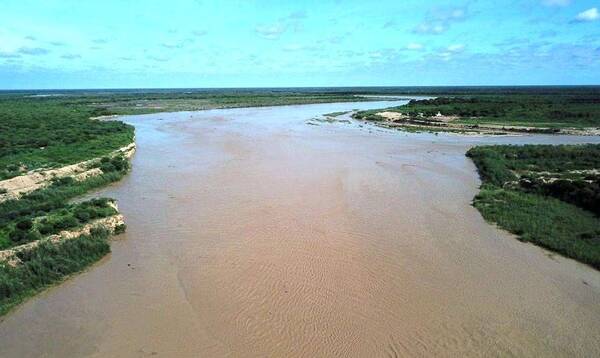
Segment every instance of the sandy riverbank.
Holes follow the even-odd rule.
[[[102,174],[102,170],[92,167],[99,162],[101,158],[92,159],[73,164],[58,168],[36,170],[13,178],[0,181],[0,189],[2,189],[2,194],[0,194],[0,202],[18,198],[23,195],[50,185],[53,180],[70,176],[79,181]],[[128,145],[115,150],[106,156],[113,157],[120,154],[129,159],[135,152],[136,144],[133,142]]]
[[[571,135],[584,136],[596,136],[600,135],[600,128],[563,128],[557,129],[541,127],[534,127],[510,125],[486,124],[471,125],[457,122],[459,116],[448,116],[440,115],[433,117],[422,117],[412,118],[405,114],[393,111],[384,111],[375,113],[376,118],[381,120],[370,120],[369,122],[382,127],[393,129],[403,129],[415,131],[447,132],[464,134],[497,135],[538,134]]]

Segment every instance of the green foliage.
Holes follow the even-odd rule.
[[[122,156],[116,156],[112,158],[106,157],[101,158],[100,163],[96,166],[101,169],[104,173],[114,172],[118,172],[127,171],[129,168],[129,161]]]
[[[439,97],[431,99],[411,100],[406,105],[385,109],[385,111],[393,111],[400,112],[414,119],[436,121],[435,115],[439,113],[445,116],[455,116],[460,118],[459,123],[475,126],[486,124],[512,126],[543,127],[554,129],[569,127],[600,127],[600,94],[593,90],[573,93],[565,90],[561,92],[549,94],[518,93],[514,94],[482,94],[465,96]],[[377,119],[371,115],[378,111],[363,111],[356,114],[355,117],[370,120]]]
[[[106,155],[113,150],[131,143],[133,139],[133,127],[117,121],[102,121],[90,119],[92,117],[119,114],[136,114],[172,111],[185,111],[207,109],[318,103],[324,103],[373,100],[356,96],[354,91],[316,89],[275,89],[269,90],[231,89],[229,90],[204,90],[86,91],[65,91],[59,94],[51,92],[49,96],[37,96],[38,93],[18,92],[0,92],[0,180],[17,176],[27,171],[43,167],[56,167]]]
[[[111,251],[107,242],[108,232],[104,230],[96,230],[91,235],[63,241],[57,244],[46,242],[42,243],[37,247],[29,251],[23,251],[17,255],[22,263],[14,267],[0,263],[0,315],[4,314],[13,307],[31,296],[53,284],[62,281],[70,275],[79,272]]]
[[[23,196],[18,200],[10,200],[0,203],[0,226],[5,225],[7,222],[15,220],[21,217],[33,216],[46,213],[53,210],[63,208],[67,205],[67,201],[92,189],[97,188],[118,180],[126,174],[125,170],[120,172],[111,172],[96,176],[90,177],[83,181],[66,184],[54,183],[48,187],[40,189]]]
[[[75,204],[69,204],[69,200],[90,190],[118,180],[125,175],[129,166],[127,162],[127,165],[121,165],[122,170],[109,172],[89,178],[81,182],[70,180],[56,180],[48,187],[39,189],[16,200],[11,200],[0,203],[0,250],[25,243],[37,240],[44,236],[55,234],[63,230],[76,228],[91,220],[116,214],[116,210],[110,206],[108,199],[97,199]],[[35,223],[28,229],[21,229],[17,227],[22,220]],[[108,160],[121,163],[122,158]]]
[[[468,154],[477,163],[478,158],[493,158],[505,165],[507,169],[518,171],[539,171],[562,172],[595,168],[600,168],[600,145],[589,144],[587,145],[535,145],[513,146],[482,146],[471,149]]]
[[[123,233],[126,231],[126,224],[120,224],[115,227],[114,232],[115,235]]]
[[[499,96],[447,97],[417,101],[413,100],[406,106],[408,111],[414,115],[421,112],[426,116],[434,116],[439,112],[448,116],[458,116],[465,119],[472,119],[467,122],[473,124],[486,123],[504,123],[508,125],[522,125],[552,127],[591,127],[600,125],[600,109],[598,105],[600,96],[592,95],[536,95],[504,95]]]
[[[110,201],[106,198],[94,199],[79,203],[69,204],[67,200],[86,190],[90,183],[86,182],[74,183],[62,185],[39,190],[28,195],[19,200],[12,200],[0,204],[0,249],[5,249],[10,247],[37,240],[44,236],[56,234],[63,230],[72,229],[79,227],[92,220],[114,215],[118,212],[110,205]],[[98,178],[91,178],[87,181],[93,181],[93,184],[102,183]]]
[[[349,113],[349,111],[339,111],[337,112],[333,112],[324,114],[323,116],[328,117],[335,117],[343,115]]]
[[[517,235],[520,240],[531,242],[579,261],[600,269],[600,222],[596,216],[589,212],[554,198],[512,190],[508,190],[492,186],[484,186],[474,200],[474,205],[482,214],[486,220],[497,223],[501,227]]]
[[[16,176],[30,170],[42,167],[53,167],[65,165],[104,155],[133,141],[133,127],[120,122],[99,121],[89,119],[98,112],[88,104],[68,98],[52,98],[0,97],[0,180]]]
[[[588,145],[564,145],[484,146],[474,148],[468,151],[467,155],[475,162],[483,182],[502,187],[507,183],[516,182],[511,188],[554,197],[600,215],[600,174],[589,174],[589,169],[600,169],[600,145]]]
[[[479,170],[480,176],[484,182],[500,186],[507,182],[516,180],[516,176],[509,170],[502,154],[498,152],[495,147],[477,147],[467,151],[467,156],[472,159]]]
[[[525,146],[483,146],[470,149],[467,154],[475,163],[482,179],[483,183],[480,193],[474,198],[474,204],[486,219],[519,236],[520,240],[529,241],[600,269],[600,220],[596,215],[600,214],[600,193],[599,176],[592,171],[600,167],[600,145],[563,145],[559,146],[539,145],[527,145]]]

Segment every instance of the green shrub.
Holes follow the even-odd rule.
[[[497,223],[501,227],[519,236],[519,240],[532,242],[538,245],[562,254],[600,269],[600,242],[598,234],[600,230],[600,220],[591,213],[572,205],[553,198],[494,187],[495,186],[484,186],[474,200],[474,205],[481,213],[486,220]]]
[[[121,225],[117,225],[114,230],[114,234],[120,234],[125,232],[126,230],[126,225],[124,224],[119,224]]]
[[[11,308],[29,297],[51,285],[63,280],[72,274],[80,271],[98,260],[109,252],[110,248],[107,242],[108,232],[96,229],[90,236],[84,236],[74,239],[64,241],[58,244],[53,244],[46,242],[31,250],[19,253],[18,257],[23,262],[15,267],[0,263],[0,315],[5,313]]]
[[[91,216],[90,211],[88,211],[84,209],[80,209],[75,212],[75,216],[80,222],[84,223],[90,220]]]
[[[474,199],[474,205],[486,220],[494,223],[518,236],[520,240],[531,242],[600,269],[600,220],[597,215],[600,211],[600,186],[595,176],[590,182],[590,175],[581,170],[600,168],[600,145],[573,145],[567,146],[527,145],[525,146],[484,146],[470,149],[467,154],[474,161],[483,182],[480,192]],[[518,181],[516,173],[522,176]],[[547,181],[548,175],[554,179]]]
[[[32,220],[30,219],[22,219],[16,223],[16,228],[19,230],[26,231],[30,230],[33,226]]]
[[[47,236],[54,233],[55,231],[55,229],[53,225],[46,222],[46,223],[41,224],[38,229],[38,230],[42,235]]]

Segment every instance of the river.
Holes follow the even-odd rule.
[[[307,122],[319,114],[356,109],[383,108],[399,102],[360,102],[166,113],[122,117],[136,127],[137,151],[130,176],[96,193],[116,198],[129,228],[112,242],[112,253],[89,270],[33,298],[3,318],[0,327],[0,357],[254,357],[545,356],[600,356],[600,272],[518,240],[484,221],[470,203],[480,184],[474,165],[464,154],[470,146],[489,143],[557,143],[600,142],[599,137],[537,136],[486,137],[403,133],[356,122],[344,123]]]

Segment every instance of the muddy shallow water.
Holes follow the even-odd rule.
[[[512,356],[600,356],[600,272],[519,241],[485,222],[470,204],[479,184],[473,164],[463,155],[470,146],[485,143],[551,143],[600,142],[599,138],[536,136],[494,138],[402,133],[354,123],[305,123],[319,114],[356,108],[383,108],[390,102],[371,102],[221,110],[123,117],[136,126],[138,148],[129,177],[99,193],[117,198],[129,230],[112,242],[112,254],[88,271],[32,299],[2,319],[0,326],[0,357],[70,356],[119,357],[243,357]]]

